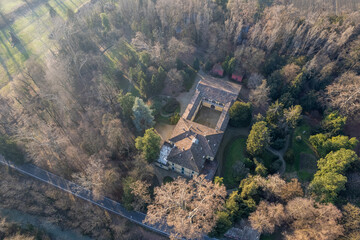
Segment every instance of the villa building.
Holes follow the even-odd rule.
[[[176,126],[170,138],[162,147],[159,159],[157,165],[163,168],[177,172],[188,177],[201,174],[205,174],[208,179],[213,179],[218,166],[218,163],[215,158],[223,137],[229,120],[228,111],[237,98],[240,92],[241,86],[225,80],[208,76],[198,83],[195,93],[185,111]]]

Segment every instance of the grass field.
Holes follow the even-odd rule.
[[[237,182],[235,178],[233,176],[233,168],[234,164],[238,161],[240,161],[244,162],[245,158],[246,144],[246,137],[240,137],[233,141],[227,146],[225,151],[223,171],[222,175],[224,178],[224,183],[226,187],[230,189],[238,186],[239,182]]]
[[[23,0],[0,0],[0,20],[10,23],[0,28],[0,88],[7,84],[24,66],[25,61],[30,57],[38,58],[44,56],[53,45],[54,44],[48,37],[52,30],[53,21],[50,16],[48,7],[44,4],[47,2],[56,11],[58,15],[64,19],[66,18],[67,9],[71,9],[75,11],[88,0],[54,0],[44,1],[35,7],[23,6],[27,3]],[[21,42],[14,47],[11,46],[10,37],[10,32],[14,33]],[[14,14],[21,11],[16,10],[22,7],[25,8],[18,15]],[[8,19],[8,15],[12,17],[12,19]]]
[[[292,172],[296,171],[300,180],[307,181],[311,179],[313,174],[310,172],[300,168],[301,162],[301,154],[307,154],[312,156],[315,158],[315,154],[311,147],[309,140],[311,127],[308,124],[304,123],[300,125],[299,125],[294,131],[291,142],[291,146],[289,146],[293,149],[294,155],[294,164],[290,165],[288,163],[286,171],[288,172]],[[301,136],[301,140],[297,140],[296,138],[297,136]]]

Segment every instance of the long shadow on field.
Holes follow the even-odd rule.
[[[8,47],[6,43],[2,37],[0,37],[0,44],[2,44],[6,50],[8,56],[9,56],[16,66],[17,70],[21,69],[20,68],[20,65],[19,64],[14,57],[13,54]],[[6,35],[6,34],[2,29],[1,31],[4,35],[5,37]],[[7,41],[9,41],[8,38]]]
[[[12,77],[8,70],[8,69],[2,57],[0,57],[0,63],[1,65],[4,69],[7,75],[9,80],[12,81],[13,78]]]
[[[57,4],[57,6],[58,4],[61,9],[62,7],[62,10],[66,13],[68,8],[65,4],[58,0],[54,0]]]

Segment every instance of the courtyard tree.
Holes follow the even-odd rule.
[[[248,126],[251,122],[252,116],[252,107],[250,102],[246,103],[238,101],[236,101],[232,106],[229,111],[230,121],[229,120],[230,125],[234,126],[235,127],[244,127]]]
[[[138,131],[143,131],[147,129],[152,127],[154,124],[154,117],[153,117],[151,109],[146,105],[145,104],[142,99],[137,97],[134,101],[134,104],[132,108],[133,114],[133,122],[135,126]]]
[[[159,224],[164,225],[166,224],[173,228],[172,236],[178,238],[194,239],[198,238],[202,238],[204,234],[210,233],[216,224],[218,217],[217,212],[223,210],[223,206],[225,201],[226,191],[225,186],[213,183],[205,179],[204,175],[195,176],[190,181],[183,178],[178,178],[174,181],[155,188],[154,192],[155,198],[154,202],[148,206],[148,211],[144,222],[151,224]]]
[[[261,121],[259,122],[258,122],[253,125],[247,140],[247,147],[246,145],[247,150],[252,156],[256,156],[261,155],[270,142],[270,133],[266,123],[267,122]]]
[[[143,137],[137,137],[135,141],[135,145],[138,150],[142,152],[143,157],[149,162],[151,162],[157,159],[159,155],[160,151],[160,148],[161,138],[153,128],[149,129],[147,129]]]

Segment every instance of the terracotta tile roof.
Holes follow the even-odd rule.
[[[216,153],[221,142],[223,137],[224,131],[216,131],[216,130],[200,124],[190,121],[181,118],[175,128],[172,137],[168,140],[175,145],[168,157],[168,161],[178,164],[186,168],[190,169],[199,173],[203,167],[206,157],[210,157],[215,158]]]
[[[197,106],[201,103],[202,97],[202,96],[198,90],[196,90],[195,93],[187,107],[183,115],[183,118],[190,120],[196,112]]]
[[[194,171],[199,173],[204,169],[204,165],[207,157],[215,158],[215,156],[219,147],[229,120],[228,111],[232,104],[237,98],[241,88],[240,85],[224,80],[208,76],[199,82],[195,93],[185,111],[176,126],[169,141],[174,144],[174,146],[168,156],[167,160]],[[191,121],[199,106],[203,100],[212,102],[214,101],[224,107],[217,124],[216,129],[211,128],[195,122]],[[218,164],[209,164],[216,170]],[[209,167],[205,169],[209,170]]]
[[[221,103],[225,104],[232,101],[235,101],[237,98],[241,89],[241,86],[235,83],[221,79],[208,76],[207,77],[201,80],[198,85],[197,88],[200,93],[202,97],[205,97],[212,100],[215,100]]]

